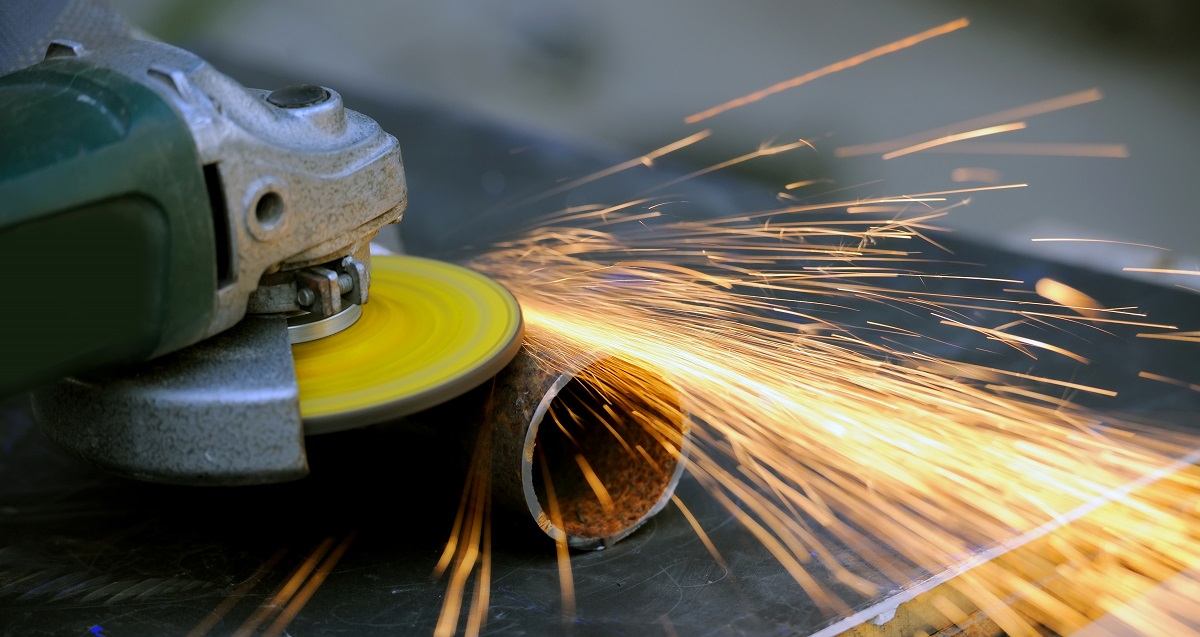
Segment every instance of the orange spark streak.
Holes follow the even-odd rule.
[[[827,179],[810,179],[790,183],[783,186],[787,190],[791,190],[821,183],[828,183],[831,181]]]
[[[608,216],[616,212],[645,204],[656,199],[648,197],[608,207],[595,205],[580,206],[566,209],[547,218],[556,223],[576,222],[598,218],[602,221],[607,221]]]
[[[581,178],[560,185],[517,203],[513,207],[524,206],[621,172],[639,166],[649,166],[653,164],[654,160],[708,138],[712,134],[711,130],[704,130],[654,150],[639,157],[596,172]]]
[[[476,442],[465,481],[462,496],[450,538],[435,571],[435,576],[442,575],[452,561],[453,567],[447,589],[434,631],[435,637],[449,637],[457,631],[468,578],[478,568],[473,596],[464,631],[468,637],[477,636],[486,622],[490,596],[491,550],[491,481],[491,446],[481,436]]]
[[[305,560],[298,565],[291,575],[272,597],[271,601],[262,605],[233,633],[234,637],[250,637],[261,623],[288,603],[307,577],[318,565],[321,560],[333,545],[335,538],[327,537],[321,542]]]
[[[466,542],[460,542],[460,547],[455,554],[456,559],[448,587],[434,632],[435,637],[450,637],[456,630],[467,580],[481,556],[480,548],[483,530],[488,488],[488,477],[485,471],[477,469],[474,481],[469,480],[464,490],[464,499],[470,500],[463,523],[463,528],[458,530],[466,537]],[[481,460],[485,457],[490,460],[490,456],[483,452],[484,447],[479,447],[471,464],[483,466]]]
[[[1153,373],[1144,371],[1140,371],[1138,375],[1140,377],[1186,388],[1191,390],[1200,392],[1200,384],[1192,383]]]
[[[329,556],[323,561],[309,580],[269,627],[263,633],[264,637],[276,637],[281,634],[300,612],[323,583],[354,540],[357,534],[353,531],[346,535]]]
[[[780,92],[798,87],[811,81],[857,66],[874,59],[909,48],[923,42],[964,28],[970,24],[966,17],[945,24],[882,46],[774,85],[689,116],[684,121],[688,124],[694,124],[730,110],[753,103]]]
[[[957,183],[966,182],[977,182],[993,184],[998,184],[1003,180],[1002,175],[998,170],[988,168],[968,167],[955,168],[951,173],[951,180]]]
[[[845,209],[848,214],[879,213],[893,213],[904,212],[908,210],[908,206],[890,206],[880,205],[872,206],[868,205],[866,206],[861,205],[857,206],[850,206]]]
[[[699,522],[676,494],[671,494],[671,500],[685,517],[716,563],[727,569],[728,565]]]
[[[1122,271],[1149,273],[1179,275],[1200,276],[1200,271],[1190,270],[1169,269],[1151,268],[1124,267]]]
[[[1118,396],[1118,392],[1110,390],[1044,377],[1025,374],[998,369],[991,370],[1003,374],[1038,382],[1051,384],[1095,394],[1112,397]]]
[[[887,203],[937,202],[945,200],[932,198],[946,195],[976,193],[1021,188],[1027,188],[1027,183],[1010,184],[918,193],[901,197],[892,196],[888,197],[848,200],[837,202],[797,206],[792,206],[744,215],[735,219],[737,221],[773,216],[774,215],[837,209],[852,206]]]
[[[793,150],[806,147],[815,150],[810,142],[803,140],[782,145],[761,147],[755,151],[745,154],[667,181],[650,188],[647,192],[652,192],[666,188],[688,180],[761,157],[774,155]]]
[[[186,637],[203,637],[239,602],[256,586],[259,582],[287,553],[287,549],[281,548],[270,557],[244,582],[240,585],[227,597],[203,620],[188,633]]]
[[[1114,158],[1128,158],[1130,154],[1127,146],[1122,144],[1084,143],[1044,143],[1022,142],[972,142],[968,141],[932,149],[928,152],[943,153],[1014,155],[1067,157]]]
[[[1098,310],[1104,308],[1100,303],[1088,295],[1070,286],[1050,278],[1040,278],[1035,285],[1035,292],[1043,298],[1079,312],[1082,316],[1094,317],[1099,316]]]
[[[1135,337],[1150,339],[1167,340],[1185,342],[1193,342],[1200,343],[1200,334],[1192,333],[1168,333],[1164,334],[1142,333],[1138,333]]]
[[[1165,251],[1170,251],[1170,249],[1154,245],[1121,241],[1101,239],[1075,238],[1032,238],[1031,242],[1071,242],[1092,243],[1115,244],[1150,248]]]
[[[491,561],[492,548],[491,541],[491,506],[490,493],[485,496],[487,500],[485,504],[484,515],[483,542],[480,571],[476,579],[476,586],[470,609],[466,627],[464,633],[465,637],[477,637],[482,631],[486,623],[490,603]]]
[[[882,155],[882,159],[888,160],[945,145],[967,140],[1008,132],[1026,129],[1026,122],[1016,122],[1011,124],[999,125],[945,136],[889,152]]]
[[[989,127],[1097,101],[1102,97],[1098,89],[1091,89],[979,117],[896,139],[883,142],[844,147],[835,150],[835,157],[847,157],[885,153],[933,138],[956,134],[962,131]]]
[[[554,489],[545,455],[539,446],[537,454],[546,492],[547,508],[551,523],[559,531],[555,538],[560,587],[560,596],[562,604],[562,617],[564,624],[568,625],[573,621],[575,613],[575,598],[567,536],[565,532],[559,504]]]
[[[1051,351],[1085,364],[1089,363],[1088,359],[1057,346],[1036,340],[1005,333],[999,330],[990,329],[966,324],[957,321],[943,320],[942,323],[948,325],[979,332],[1002,342],[1015,342]]]
[[[465,517],[470,499],[471,492],[470,488],[464,488],[454,522],[450,536],[439,560],[434,569],[433,574],[435,578],[441,577],[450,564],[457,551]],[[473,483],[477,469],[476,463],[471,463],[466,479],[468,487]]]
[[[603,509],[610,512],[613,510],[614,506],[612,498],[605,486],[583,455],[576,453],[574,457],[587,482],[599,500]]]

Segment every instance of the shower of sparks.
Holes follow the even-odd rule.
[[[679,394],[677,413],[624,411],[677,460],[684,449],[674,422],[691,419],[686,470],[772,555],[825,614],[844,619],[820,633],[832,635],[880,613],[863,604],[882,597],[899,603],[927,593],[943,621],[963,621],[978,609],[1008,635],[1069,634],[1108,614],[1141,631],[1185,635],[1200,592],[1200,477],[1196,436],[1110,418],[1072,403],[1073,395],[1116,396],[1116,389],[974,363],[981,352],[1014,351],[1031,362],[1047,355],[1088,366],[1089,359],[1051,341],[1054,334],[1087,331],[1087,339],[1108,337],[1114,325],[1162,330],[1137,337],[1200,343],[1200,332],[1181,332],[1129,307],[1108,307],[1065,283],[924,273],[953,256],[933,239],[933,221],[970,202],[970,196],[1026,186],[1002,183],[992,168],[956,169],[954,181],[979,181],[988,186],[789,206],[698,221],[664,214],[660,197],[561,210],[473,259],[468,265],[506,285],[520,300],[534,349],[552,366],[598,353],[661,374]],[[837,157],[878,154],[886,158],[922,151],[1101,157],[1128,157],[1125,145],[971,142],[963,140],[1022,129],[1026,118],[1100,100],[1093,88],[890,141],[836,149]],[[452,535],[436,571],[452,573],[436,635],[455,632],[467,580],[489,546],[487,464],[475,459]],[[691,124],[967,26],[960,19],[689,116]],[[643,445],[631,445],[606,397],[591,414],[552,413],[550,421],[575,448],[586,427],[608,430],[633,461],[663,472]],[[589,457],[568,455],[597,511],[610,512],[619,498]],[[569,525],[543,453],[537,453],[549,526]],[[565,622],[574,614],[575,599],[565,535],[552,533],[556,540]],[[466,634],[480,633],[488,595],[486,574],[479,573]],[[597,396],[645,395],[646,384],[606,374]],[[648,162],[647,155],[541,193],[535,201]],[[802,141],[758,150],[672,181],[662,187],[757,157],[810,145]],[[677,496],[672,500],[717,562],[725,565],[718,546]],[[895,319],[855,325],[844,319],[866,304],[894,311]],[[656,158],[709,136],[705,131],[650,153]],[[1197,384],[1143,371],[1144,378],[1196,390]],[[965,356],[947,359],[932,352],[958,347]],[[788,191],[824,182],[812,178],[786,185]],[[1130,271],[1189,274],[1197,272],[1126,267]],[[1131,601],[1158,586],[1156,602]],[[948,328],[963,331],[960,339],[938,340]]]
[[[1160,607],[1121,608],[1117,600],[1200,563],[1198,478],[1177,465],[1196,440],[1112,421],[1057,397],[1055,387],[1115,396],[1112,389],[938,358],[920,350],[921,332],[876,322],[873,327],[909,340],[908,346],[883,345],[828,317],[857,301],[893,306],[901,314],[972,332],[1032,358],[1047,354],[1087,362],[1065,348],[1015,332],[1055,324],[1148,323],[1108,317],[1140,316],[1127,308],[1109,308],[1043,283],[1047,304],[1015,300],[1000,292],[1011,280],[982,277],[972,282],[979,292],[944,294],[871,283],[921,275],[909,265],[928,261],[917,248],[889,248],[887,238],[918,235],[925,225],[891,215],[832,231],[804,213],[777,213],[765,224],[755,215],[693,222],[646,216],[645,204],[610,212],[574,212],[568,225],[546,224],[475,259],[470,265],[504,283],[520,299],[530,331],[553,334],[562,359],[597,351],[660,371],[677,387],[694,426],[687,469],[783,566],[819,607],[832,615],[847,615],[864,599],[938,576],[1011,635],[1034,634],[1039,624],[1066,634],[1111,611],[1137,626],[1162,620]],[[958,308],[982,309],[1009,322],[997,327]],[[962,202],[948,200],[910,215],[918,220]],[[849,551],[872,566],[853,570],[839,557]]]

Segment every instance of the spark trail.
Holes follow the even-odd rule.
[[[1197,437],[1118,420],[1073,404],[1071,392],[1115,396],[1115,390],[931,355],[926,349],[955,345],[943,335],[950,329],[1033,360],[1048,356],[1088,365],[1088,359],[1033,333],[1083,326],[1102,338],[1115,325],[1164,330],[1138,337],[1194,341],[1194,337],[1128,307],[1105,307],[1066,284],[998,279],[931,275],[934,221],[978,195],[1024,186],[1000,183],[999,173],[973,169],[989,186],[791,206],[703,221],[666,217],[653,197],[607,206],[581,206],[548,216],[468,264],[506,285],[519,299],[532,333],[550,333],[545,364],[552,366],[591,351],[654,370],[668,380],[693,424],[687,471],[772,554],[830,620],[863,621],[853,611],[869,598],[906,599],[927,594],[944,620],[962,621],[977,609],[1009,635],[1035,635],[1043,627],[1066,635],[1107,614],[1144,631],[1186,635],[1200,584],[1186,572],[1200,562],[1200,472],[1195,471]],[[1125,157],[1123,145],[1006,143],[963,141],[1025,127],[1017,120],[1097,101],[1101,94],[1093,88],[891,141],[836,149],[836,156],[875,154],[888,158],[919,152],[965,152]],[[439,569],[453,572],[437,634],[453,634],[468,576],[481,561],[467,634],[479,634],[487,607],[487,486],[477,462]],[[696,122],[967,26],[964,19],[935,28],[698,113],[686,121]],[[602,374],[593,390],[607,402],[648,392],[617,373]],[[661,413],[640,423],[667,448],[680,452],[670,422],[684,414]],[[898,319],[851,325],[837,318],[865,304],[889,309]],[[551,414],[569,440],[572,427],[609,427],[608,415]],[[531,202],[648,162],[640,158],[542,193]],[[565,618],[574,612],[569,557],[558,542]],[[612,506],[606,488],[580,454],[578,468],[597,496],[596,507]],[[681,500],[675,502],[718,562],[720,552]],[[775,152],[776,146],[701,170],[696,175]],[[654,152],[654,158],[709,136],[706,131]],[[1125,603],[1158,585],[1158,601]],[[1189,383],[1144,371],[1143,378],[1195,387]],[[787,185],[789,190],[822,182],[810,179]]]
[[[919,253],[883,247],[895,234],[915,234],[925,226],[889,216],[833,234],[800,213],[764,224],[744,221],[626,223],[646,211],[629,208],[565,226],[544,226],[477,259],[472,266],[506,284],[520,298],[527,322],[584,351],[599,351],[661,371],[682,392],[684,408],[697,424],[688,469],[772,553],[819,606],[834,616],[848,614],[857,600],[830,590],[815,573],[826,573],[861,596],[877,595],[912,583],[886,556],[899,553],[909,566],[930,574],[954,572],[954,586],[1011,635],[1032,634],[1039,623],[1066,634],[1116,606],[1112,581],[1128,587],[1179,572],[1200,560],[1200,534],[1194,531],[1197,478],[1177,463],[1197,441],[1112,421],[1056,397],[1055,385],[1108,394],[1110,390],[938,359],[912,349],[885,346],[817,313],[856,300],[893,305],[945,325],[976,331],[1024,354],[1083,358],[1050,343],[975,324],[952,309],[964,304],[1021,314],[1021,302],[1006,297],[902,292],[870,281],[915,275],[895,264],[922,261]],[[1034,541],[1048,525],[1055,527],[1057,564],[1035,568],[1010,556],[1008,549]],[[1095,306],[1040,312],[1015,321],[1082,321],[1134,312]],[[834,556],[850,550],[875,567],[869,573],[854,572]],[[1038,583],[1051,574],[1074,573],[1055,593]],[[1020,612],[1002,602],[1020,593],[1030,598]],[[1158,621],[1145,609],[1132,622]],[[981,278],[981,286],[1013,283]],[[990,550],[996,559],[980,561],[977,556]],[[1148,474],[1162,479],[1141,485]]]

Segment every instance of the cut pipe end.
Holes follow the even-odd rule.
[[[681,406],[679,393],[662,377],[644,368],[613,358],[601,358],[573,374],[561,374],[544,395],[533,416],[525,438],[521,480],[528,509],[544,532],[557,540],[565,536],[569,547],[582,549],[597,549],[626,537],[663,508],[672,496],[686,462],[688,419]]]

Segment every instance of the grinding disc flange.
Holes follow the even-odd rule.
[[[302,417],[307,434],[323,433],[368,425],[408,415],[457,397],[494,376],[517,354],[523,341],[523,324],[519,304],[509,291],[495,281],[463,267],[424,258],[397,255],[372,257],[370,300],[363,306],[361,317],[353,326],[325,338],[292,346]]]

